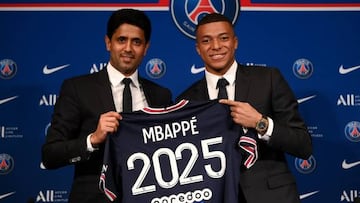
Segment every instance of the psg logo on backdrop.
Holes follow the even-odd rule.
[[[16,63],[13,60],[9,59],[2,59],[4,60],[0,60],[0,78],[6,79],[10,79],[10,78],[14,77],[17,71],[17,67]]]
[[[316,162],[315,158],[311,155],[309,159],[306,160],[298,158],[295,158],[295,167],[299,172],[304,174],[308,174],[314,171],[316,167]]]
[[[155,58],[150,60],[149,60],[146,65],[146,72],[149,77],[156,79],[160,78],[165,74],[166,70],[166,65],[161,59]]]
[[[201,18],[205,15],[209,13],[220,13],[228,17],[232,22],[234,24],[238,16],[240,8],[238,0],[171,0],[170,8],[172,17],[176,25],[180,30],[184,34],[189,37],[195,39],[195,29],[197,24]]]
[[[298,60],[294,62],[293,67],[293,72],[295,75],[297,77],[301,79],[306,79],[310,77],[312,75],[313,71],[313,66],[311,62],[309,60],[305,59],[298,59]]]
[[[13,170],[14,166],[14,161],[12,157],[10,155],[3,153],[4,154],[0,154],[0,175],[4,175],[9,173]]]
[[[345,134],[346,138],[352,142],[359,142],[360,140],[360,122],[356,121],[350,121],[345,127]]]

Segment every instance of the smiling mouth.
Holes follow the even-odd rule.
[[[122,55],[121,58],[122,58],[124,62],[129,62],[133,60],[134,58],[134,56],[124,55]]]
[[[119,56],[129,58],[134,58],[134,55],[129,53],[123,53]]]
[[[217,54],[212,54],[211,53],[210,58],[215,60],[222,59],[225,57],[226,53],[221,53]]]

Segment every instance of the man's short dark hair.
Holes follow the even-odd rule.
[[[108,21],[107,26],[107,35],[110,40],[112,36],[117,28],[121,25],[125,23],[136,26],[142,29],[144,32],[146,43],[149,42],[151,34],[151,24],[150,20],[146,14],[142,11],[134,9],[121,9],[114,12],[113,12]]]
[[[198,23],[196,27],[195,33],[196,32],[199,26],[210,23],[217,22],[224,22],[224,21],[229,23],[229,24],[233,26],[233,25],[230,19],[227,17],[219,13],[212,13],[205,15]]]

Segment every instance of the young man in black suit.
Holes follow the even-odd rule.
[[[196,100],[202,100],[217,99],[218,90],[217,85],[217,80],[224,77],[227,81],[226,87],[228,98],[219,101],[224,104],[229,105],[234,122],[248,129],[253,128],[257,130],[259,139],[258,144],[258,161],[249,169],[241,169],[240,181],[246,203],[272,202],[281,203],[296,203],[300,202],[295,180],[288,167],[285,157],[285,153],[304,159],[308,159],[312,152],[312,142],[306,126],[298,111],[298,104],[292,91],[278,69],[267,67],[248,67],[238,64],[235,58],[235,53],[238,43],[231,21],[221,14],[214,13],[207,15],[201,19],[196,28],[196,49],[205,64],[205,77],[195,83],[177,97],[177,101],[181,99]]]
[[[118,112],[123,112],[123,100],[123,92],[125,85],[121,82],[125,78],[131,79],[130,85],[132,100],[130,104],[133,110],[139,110],[146,106],[155,107],[164,107],[172,104],[172,96],[169,90],[139,76],[137,70],[148,49],[151,31],[151,24],[149,19],[142,11],[131,9],[123,9],[114,12],[109,19],[105,39],[106,47],[110,54],[110,59],[106,68],[97,73],[72,78],[64,81],[61,88],[60,95],[55,106],[50,128],[47,133],[46,141],[42,148],[42,160],[45,167],[49,169],[54,169],[69,165],[75,165],[74,178],[68,203],[103,203],[109,201],[99,188],[99,181],[103,158],[104,142],[108,134],[116,131],[121,122],[121,116]]]

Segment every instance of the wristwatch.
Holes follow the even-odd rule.
[[[262,135],[264,135],[266,132],[268,128],[269,123],[267,117],[263,115],[262,114],[262,118],[258,121],[256,122],[256,126],[255,128],[258,133]]]

